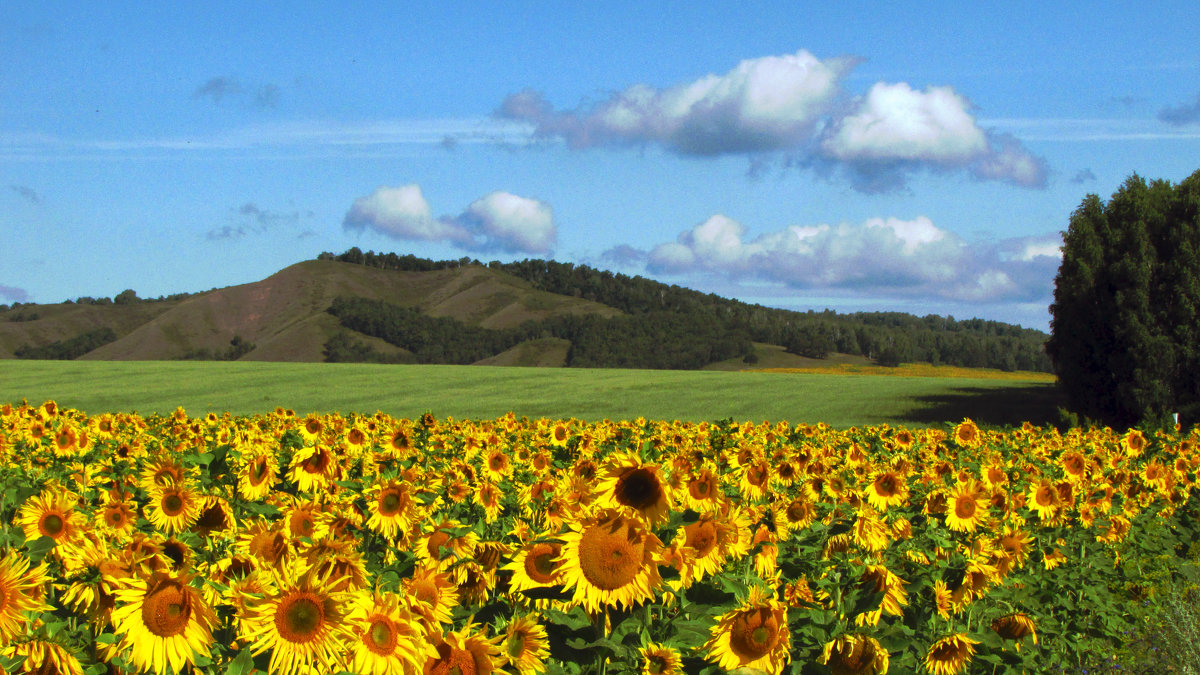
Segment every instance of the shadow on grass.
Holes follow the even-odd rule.
[[[946,394],[917,397],[918,407],[908,412],[905,417],[924,424],[932,424],[946,422],[955,423],[969,417],[978,424],[995,425],[1020,425],[1026,421],[1038,426],[1052,426],[1060,423],[1058,408],[1065,405],[1065,399],[1055,384],[1037,384],[1033,385],[998,388],[972,387],[959,387]]]

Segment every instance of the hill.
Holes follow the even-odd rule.
[[[1046,334],[997,322],[889,313],[804,313],[762,307],[649,280],[576,265],[540,260],[485,264],[475,260],[439,261],[354,250],[292,265],[261,281],[188,295],[145,301],[129,290],[110,301],[87,298],[58,304],[0,307],[0,358],[79,358],[93,360],[162,360],[355,361],[513,365],[667,368],[799,367],[832,360],[852,363],[917,361],[1008,370],[1049,370],[1043,349]]]

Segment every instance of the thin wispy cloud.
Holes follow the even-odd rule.
[[[230,219],[234,222],[209,230],[205,236],[210,241],[238,239],[254,234],[263,234],[276,229],[281,226],[294,226],[303,219],[311,219],[314,215],[312,211],[302,212],[298,210],[284,211],[276,211],[262,208],[253,202],[246,202],[235,209],[231,209]]]
[[[877,82],[862,96],[853,96],[842,87],[844,78],[860,61],[852,56],[821,60],[803,49],[795,54],[744,60],[724,75],[709,75],[664,89],[635,84],[599,102],[582,104],[574,109],[556,110],[538,90],[528,89],[506,96],[495,113],[498,118],[530,123],[534,141],[560,140],[573,149],[658,146],[678,155],[703,157],[744,154],[760,167],[763,153],[787,155],[789,165],[847,172],[856,188],[870,193],[902,188],[911,172],[962,170],[979,179],[1004,181],[1027,187],[1045,187],[1046,161],[1028,152],[1014,136],[994,133],[979,126],[970,101],[947,85],[916,90],[906,83]]]
[[[1200,94],[1197,94],[1194,102],[1175,107],[1168,107],[1161,110],[1158,115],[1158,119],[1162,121],[1175,126],[1179,126],[1195,124],[1200,124]]]
[[[10,189],[31,204],[39,205],[43,202],[41,195],[33,189],[27,186],[22,185],[10,184]]]
[[[31,296],[25,289],[11,286],[0,285],[0,297],[8,302],[27,302]]]

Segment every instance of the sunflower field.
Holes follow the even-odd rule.
[[[1039,428],[982,429],[969,420],[941,429],[720,422],[533,420],[508,415],[495,420],[396,419],[383,414],[298,415],[286,409],[256,416],[89,414],[50,403],[0,406],[0,671],[7,673],[411,674],[530,673],[1091,673],[1122,668],[1126,657],[1162,673],[1174,647],[1156,644],[1155,607],[1196,583],[1197,505],[1192,493],[1200,466],[1200,432]]]

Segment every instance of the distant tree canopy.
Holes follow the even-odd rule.
[[[486,267],[521,278],[535,289],[590,300],[621,310],[626,315],[605,319],[598,317],[558,317],[514,330],[515,335],[564,338],[572,341],[568,365],[649,367],[654,368],[698,368],[710,362],[752,354],[751,342],[781,345],[795,353],[814,356],[837,352],[895,363],[918,361],[960,366],[1049,372],[1052,366],[1044,350],[1046,333],[1005,323],[978,319],[962,320],[931,315],[923,317],[894,312],[839,314],[829,310],[800,312],[753,305],[637,276],[631,277],[581,265],[536,259],[528,259],[511,263],[489,262]],[[399,271],[428,271],[485,265],[477,260],[432,261],[408,255],[366,253],[355,247],[342,254],[322,253],[318,258]],[[476,333],[462,332],[462,340]],[[355,329],[344,319],[345,327]]]
[[[1073,412],[1115,427],[1158,422],[1176,411],[1184,423],[1200,422],[1200,174],[1199,170],[1175,187],[1165,179],[1148,182],[1136,174],[1130,177],[1106,204],[1097,195],[1089,194],[1072,215],[1064,237],[1063,260],[1056,278],[1050,337],[1047,349]]]
[[[106,326],[85,332],[68,339],[55,341],[49,344],[37,346],[24,345],[14,350],[14,356],[20,359],[73,360],[105,344],[115,341],[118,337],[114,330]]]

